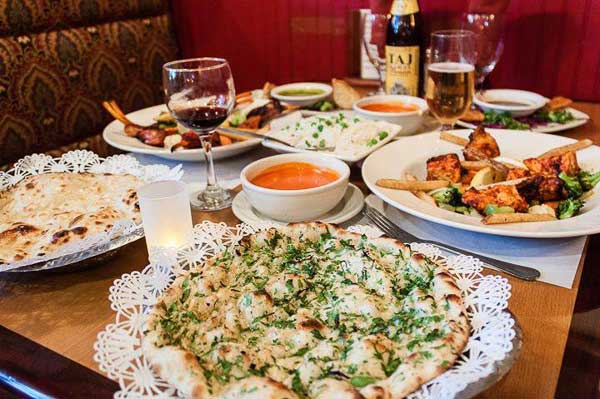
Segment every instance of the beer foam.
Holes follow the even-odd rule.
[[[427,69],[434,72],[443,73],[464,73],[474,71],[474,67],[472,64],[453,62],[438,62],[440,63],[434,63],[429,65]]]

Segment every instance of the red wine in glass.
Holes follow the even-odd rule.
[[[218,184],[213,160],[212,141],[214,129],[224,122],[233,109],[235,102],[235,87],[229,64],[225,59],[209,57],[198,58],[173,61],[163,65],[163,82],[166,104],[171,114],[179,123],[199,136],[206,162],[206,172],[207,180],[205,189],[192,195],[191,204],[196,209],[207,211],[223,209],[230,206],[234,195],[232,191],[223,188]]]
[[[228,109],[223,107],[197,106],[172,110],[174,118],[185,127],[197,131],[209,131],[213,130],[224,122],[228,115]]]

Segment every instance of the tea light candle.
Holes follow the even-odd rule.
[[[190,202],[186,184],[176,181],[158,181],[143,186],[138,189],[138,195],[141,214],[148,251],[156,247],[177,248],[191,243],[193,238],[192,231],[193,231]]]

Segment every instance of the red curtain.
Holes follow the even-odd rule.
[[[183,56],[223,56],[231,62],[238,91],[260,87],[267,80],[277,83],[310,80],[327,80],[333,77],[348,76],[350,69],[350,10],[368,7],[374,1],[390,1],[386,0],[222,0],[215,1],[188,0],[172,0],[175,27]],[[600,100],[600,0],[513,0],[508,9],[504,53],[496,69],[489,77],[492,87],[520,88],[537,91],[545,95],[559,94],[582,100]],[[459,15],[467,9],[468,0],[420,0],[427,31],[456,26]]]

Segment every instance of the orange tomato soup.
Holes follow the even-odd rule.
[[[339,179],[339,174],[335,171],[331,169],[314,165],[309,163],[299,162],[290,162],[272,166],[262,171],[250,181],[254,184],[258,186],[271,189],[286,190],[296,190],[313,188],[325,185]]]
[[[419,109],[416,105],[408,103],[397,101],[388,101],[390,102],[370,103],[360,105],[360,107],[368,111],[379,112],[387,112],[391,113],[406,112],[410,112],[415,111]]]

